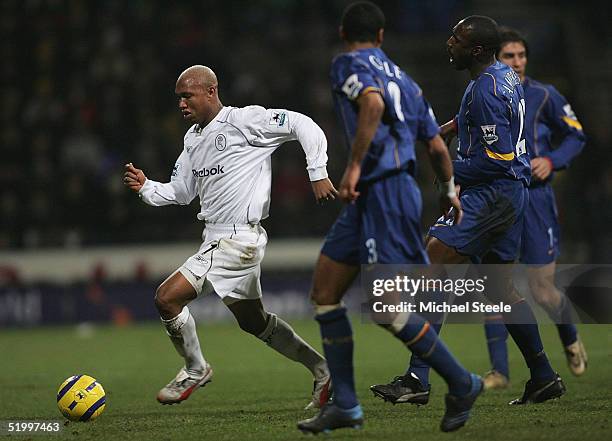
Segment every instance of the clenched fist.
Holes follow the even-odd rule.
[[[125,167],[124,179],[123,180],[125,185],[132,190],[138,193],[142,187],[147,179],[142,170],[134,167],[132,163],[127,163]]]

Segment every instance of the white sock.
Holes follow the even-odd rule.
[[[291,326],[270,312],[266,329],[257,337],[262,340],[269,346],[286,357],[302,364],[309,369],[316,379],[329,374],[326,361],[316,350],[295,333]]]
[[[206,362],[201,351],[196,329],[195,322],[186,305],[178,316],[168,320],[162,320],[168,335],[173,343],[178,353],[184,358],[187,372],[191,375],[200,376],[205,368]]]

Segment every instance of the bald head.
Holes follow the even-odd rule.
[[[181,73],[177,81],[177,85],[181,82],[189,86],[199,86],[206,90],[209,86],[218,86],[218,83],[216,75],[213,70],[206,66],[200,65],[195,65],[188,68]]]
[[[486,53],[495,52],[498,50],[500,43],[500,38],[497,23],[489,17],[485,16],[474,15],[463,19],[456,25],[455,29],[461,31],[473,45],[480,45]]]
[[[220,110],[222,106],[218,96],[218,84],[216,75],[210,68],[202,65],[195,65],[188,68],[180,74],[176,82],[175,93],[179,101],[179,108],[185,120],[202,125],[207,125]]]

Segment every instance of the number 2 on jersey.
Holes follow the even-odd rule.
[[[520,156],[526,152],[526,141],[523,135],[523,131],[524,125],[526,104],[524,99],[520,99],[518,107],[519,121],[520,122],[519,131],[516,147],[516,157]]]

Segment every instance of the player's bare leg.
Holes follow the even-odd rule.
[[[229,297],[226,297],[226,304],[235,317],[241,329],[246,332],[255,336],[266,343],[270,347],[291,360],[301,363],[312,373],[314,380],[312,399],[306,408],[319,408],[328,401],[331,381],[326,361],[316,350],[295,333],[291,326],[276,315],[265,310],[260,299],[240,300],[231,301]]]
[[[181,368],[174,379],[158,392],[157,399],[161,404],[175,404],[187,399],[196,389],[210,382],[213,374],[212,368],[205,360],[202,354],[196,330],[195,322],[186,305],[196,297],[196,290],[178,270],[162,283],[157,290],[155,298],[155,303],[167,332],[177,351],[185,361],[185,366]]]
[[[584,346],[577,333],[576,327],[571,321],[571,309],[567,303],[567,299],[557,288],[554,283],[554,278],[556,263],[553,262],[549,264],[535,267],[529,267],[527,271],[530,289],[536,301],[548,314],[556,324],[561,338],[568,366],[571,372],[576,376],[580,376],[586,371],[588,359]]]
[[[437,238],[432,236],[428,236],[426,242],[426,250],[429,258],[432,265],[459,264],[469,263],[469,257],[458,253],[455,249],[448,246]]]

